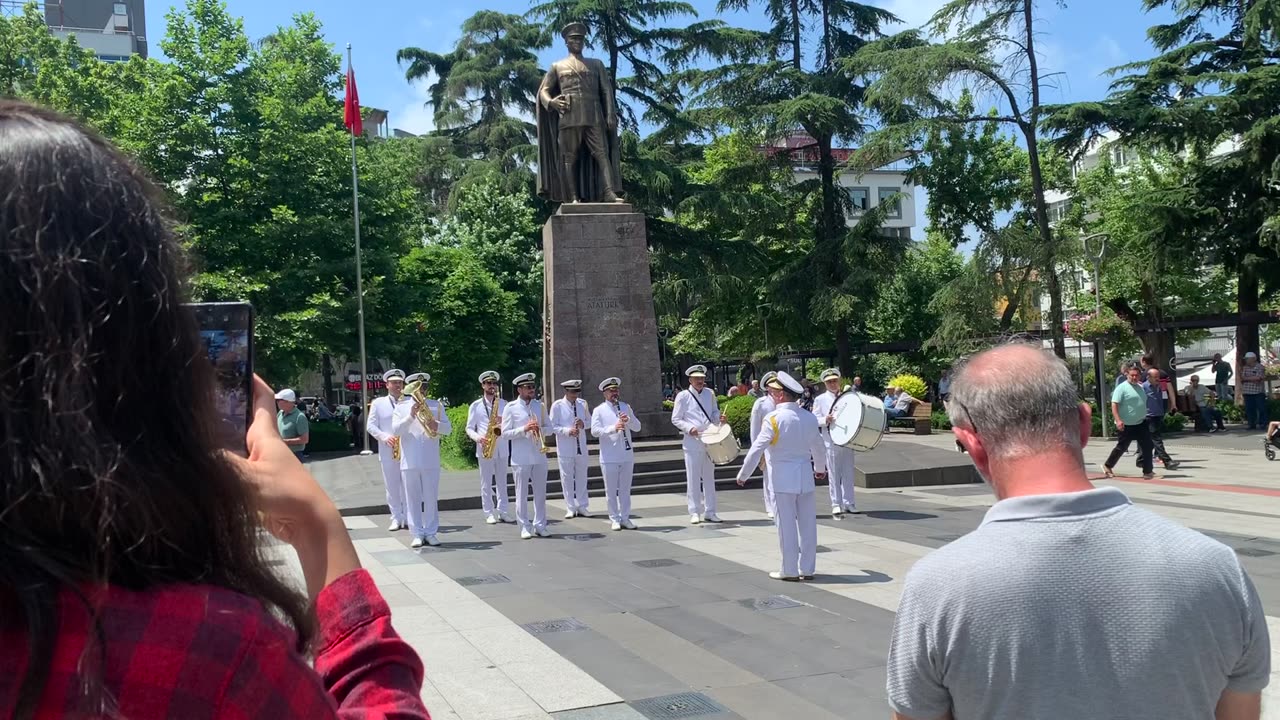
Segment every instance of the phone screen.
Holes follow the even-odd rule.
[[[242,454],[246,453],[246,432],[251,419],[253,380],[253,307],[246,303],[202,303],[193,305],[199,322],[200,332],[208,357],[214,368],[216,382],[215,395],[218,441],[220,446]]]

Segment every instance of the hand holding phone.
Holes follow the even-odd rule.
[[[214,370],[215,382],[215,408],[218,423],[217,434],[219,446],[247,456],[246,434],[252,420],[253,408],[253,307],[247,303],[199,303],[191,305],[199,324],[199,331]]]

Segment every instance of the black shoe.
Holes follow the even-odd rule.
[[[1171,461],[1165,463],[1165,470],[1177,470],[1180,466],[1181,463],[1178,461]]]

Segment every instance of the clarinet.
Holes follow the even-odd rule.
[[[581,439],[582,441],[581,432],[579,436],[574,438],[576,451],[578,455],[582,455]],[[577,408],[577,401],[575,400],[572,404],[575,428],[577,426],[578,421]]]
[[[632,449],[629,439],[629,428],[624,426],[623,430],[624,438],[624,449],[628,451],[632,450]],[[620,421],[622,418],[621,404],[619,400],[614,400],[615,413]]]

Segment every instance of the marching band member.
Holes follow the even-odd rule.
[[[813,414],[817,417],[826,449],[826,463],[829,470],[829,491],[832,518],[839,518],[846,512],[855,514],[854,483],[854,450],[833,443],[829,430],[835,419],[832,413],[836,399],[840,395],[841,373],[837,368],[828,368],[822,372],[820,378],[828,390],[816,398],[813,405]]]
[[[576,516],[589,517],[588,471],[587,424],[590,419],[588,405],[580,397],[582,380],[576,379],[560,383],[566,394],[551,405],[550,420],[555,433],[558,466],[563,495],[567,509],[565,519],[571,519]]]
[[[763,394],[754,401],[750,417],[750,431],[749,436],[752,443],[759,434],[765,417],[775,409],[775,403],[768,391],[769,383],[777,377],[777,372],[771,371],[764,374],[760,381]],[[770,470],[766,462],[762,471],[763,480],[763,495],[767,516],[771,518],[775,517],[775,503],[772,488],[769,481]]]
[[[478,377],[483,389],[483,396],[470,404],[466,429],[467,434],[476,444],[476,452],[480,473],[482,509],[487,524],[513,521],[508,511],[508,480],[510,443],[499,435],[488,441],[494,444],[491,457],[485,459],[483,449],[487,436],[492,435],[491,428],[501,433],[501,418],[507,402],[498,396],[500,374],[489,369]]]
[[[604,395],[604,401],[593,410],[591,417],[591,434],[600,439],[600,461],[606,489],[607,504],[612,530],[635,529],[636,525],[630,520],[631,498],[631,487],[634,468],[634,452],[630,434],[641,430],[641,424],[629,405],[618,400],[620,383],[619,378],[611,377],[601,382],[599,388]]]
[[[400,438],[400,461],[408,509],[409,528],[413,535],[412,548],[419,548],[424,544],[435,546],[440,544],[436,536],[439,528],[438,497],[441,467],[440,462],[440,437],[449,434],[452,429],[446,410],[439,401],[425,398],[425,406],[432,416],[424,424],[418,415],[424,415],[423,406],[416,398],[406,397],[393,409],[392,433]],[[416,373],[406,377],[407,385],[419,380],[424,389],[429,382],[430,374]]]
[[[386,492],[387,502],[392,519],[387,531],[394,531],[408,528],[406,498],[397,444],[399,440],[392,431],[393,414],[395,409],[401,401],[405,375],[401,369],[390,369],[382,375],[388,394],[372,401],[366,424],[367,432],[378,440],[379,446],[378,451]]]
[[[510,459],[516,484],[516,518],[521,527],[521,539],[529,539],[534,536],[549,537],[546,512],[547,458],[544,450],[545,434],[550,430],[541,401],[534,399],[536,378],[532,372],[518,376],[514,381],[519,393],[519,399],[506,405],[503,411],[501,433],[511,440]],[[532,522],[528,516],[528,497],[532,483],[534,513]]]
[[[795,404],[805,391],[801,384],[785,372],[781,372],[767,386],[777,408],[766,416],[760,433],[753,442],[737,477],[738,486],[743,486],[763,455],[767,460],[774,492],[778,532],[782,558],[782,571],[769,573],[771,578],[787,581],[810,579],[815,575],[817,536],[815,482],[826,474],[826,449],[820,433],[817,418]]]
[[[704,521],[712,523],[721,522],[716,514],[715,483],[715,468],[705,445],[700,438],[701,433],[717,422],[724,423],[727,419],[719,411],[715,395],[706,385],[706,368],[702,365],[693,365],[685,371],[691,387],[677,394],[670,421],[683,433],[683,449],[686,472],[688,508],[691,524],[698,524]]]

